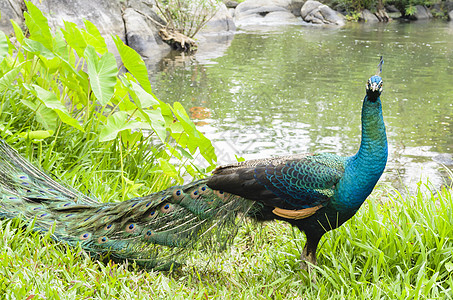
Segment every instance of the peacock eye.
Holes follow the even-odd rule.
[[[84,233],[79,236],[81,240],[86,240],[91,236],[90,233]]]
[[[98,238],[98,243],[100,244],[104,243],[108,241],[108,238],[105,236],[101,236],[103,237]]]
[[[136,226],[134,223],[132,223],[126,226],[126,232],[131,233],[135,231],[137,227]]]
[[[160,209],[162,213],[168,213],[174,210],[173,209],[174,207],[170,204],[168,203],[166,204],[165,205],[160,208],[162,209]]]

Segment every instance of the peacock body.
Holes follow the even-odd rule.
[[[218,167],[210,177],[181,186],[175,186],[160,192],[119,203],[100,203],[71,188],[63,186],[33,166],[4,142],[0,142],[0,218],[23,218],[34,223],[35,229],[41,231],[52,230],[54,239],[74,246],[79,244],[84,249],[95,254],[109,253],[113,258],[132,260],[147,267],[164,266],[169,263],[168,257],[192,245],[202,237],[214,235],[218,241],[224,241],[234,236],[238,214],[245,215],[260,221],[277,219],[286,221],[297,227],[306,234],[307,240],[302,255],[303,260],[316,265],[316,250],[321,237],[327,232],[340,226],[354,215],[371,192],[385,169],[387,158],[387,142],[381,104],[382,80],[379,75],[371,77],[368,81],[362,108],[362,136],[360,148],[354,156],[344,157],[333,154],[308,154],[253,160]]]

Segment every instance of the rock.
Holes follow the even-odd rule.
[[[450,21],[453,21],[453,10],[448,13],[448,17]]]
[[[341,26],[345,25],[345,18],[329,7],[317,1],[310,0],[305,3],[301,9],[301,15],[304,21],[309,22],[316,24],[324,24]]]
[[[363,9],[360,14],[359,21],[369,23],[374,23],[379,22],[379,19],[372,13],[367,9]]]
[[[4,1],[0,1],[0,10],[1,14],[0,23],[0,30],[4,32],[5,34],[9,35],[13,33],[14,31],[10,21],[11,19],[15,21],[18,25],[22,25],[24,21],[23,14],[23,9],[26,7],[22,7],[24,4],[24,2],[20,0],[14,0],[6,1],[2,0]]]
[[[231,0],[224,0],[223,2],[227,8],[235,8],[240,4],[237,1]]]
[[[301,9],[304,4],[307,1],[305,0],[292,0],[290,4],[289,8],[292,14],[293,14],[298,17],[302,16],[301,15]]]
[[[233,18],[230,13],[226,5],[221,3],[218,8],[216,13],[203,27],[199,34],[213,34],[211,33],[220,34],[231,33],[235,32],[236,28]]]
[[[74,23],[83,28],[83,20],[86,19],[95,25],[106,40],[107,45],[110,51],[116,52],[116,48],[111,38],[111,34],[119,36],[124,41],[126,40],[124,23],[122,18],[121,5],[120,1],[102,0],[48,0],[44,1],[40,0],[32,0],[31,2],[41,10],[48,19],[49,25],[54,30],[59,27],[64,27],[64,21],[69,21]]]
[[[409,16],[409,19],[414,20],[424,20],[428,19],[433,18],[432,14],[431,13],[427,7],[420,5],[416,5],[415,8],[416,8],[416,12],[413,15]]]
[[[235,17],[234,19],[237,26],[253,26],[260,25],[258,26],[268,25],[301,24],[300,20],[297,19],[294,14],[291,13],[291,6],[292,0],[246,0],[238,5],[235,11]]]
[[[144,15],[148,16],[157,22],[161,24],[166,25],[166,21],[160,17],[161,16],[157,14],[157,8],[155,5],[155,1],[153,0],[128,0],[125,7],[134,9],[138,12]]]
[[[159,29],[158,21],[154,20],[151,16],[142,13],[132,8],[127,8],[124,12],[123,17],[126,30],[126,36],[127,44],[145,58],[153,58],[165,56],[172,49],[169,45],[163,42],[159,35]]]
[[[386,5],[385,8],[387,12],[392,13],[400,13],[400,11],[394,6],[396,5]]]

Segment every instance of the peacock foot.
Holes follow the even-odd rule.
[[[316,253],[310,253],[306,254],[304,250],[300,258],[301,260],[300,265],[301,269],[307,271],[312,282],[316,284],[316,274],[313,269],[313,266],[317,265],[316,257]]]

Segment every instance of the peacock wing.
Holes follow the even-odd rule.
[[[245,198],[261,202],[266,205],[288,210],[301,210],[324,206],[334,193],[336,185],[343,175],[345,158],[332,154],[304,154],[248,161],[217,168],[208,182],[208,186],[214,189],[223,190],[229,193],[239,195]]]

